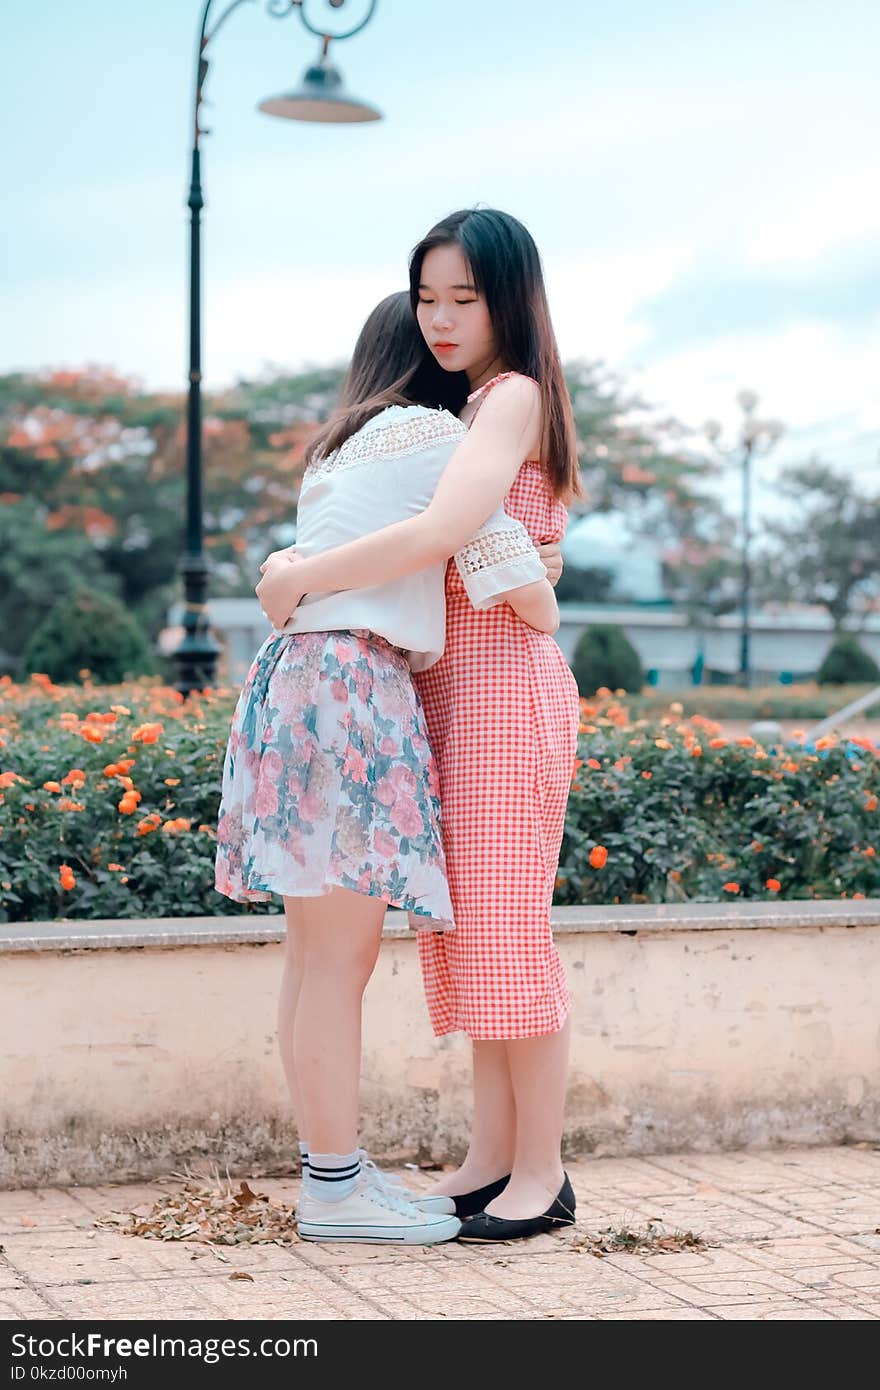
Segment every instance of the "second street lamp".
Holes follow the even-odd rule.
[[[190,186],[188,200],[191,216],[189,262],[189,360],[186,440],[187,476],[186,550],[180,567],[184,582],[183,638],[173,654],[176,666],[176,687],[183,695],[215,684],[219,647],[210,633],[207,617],[208,568],[203,548],[203,506],[201,355],[201,214],[204,203],[201,175],[200,138],[208,132],[199,126],[204,84],[209,70],[208,49],[217,32],[232,12],[251,0],[232,0],[209,30],[213,0],[206,0],[201,19],[197,50]],[[353,36],[364,28],[375,12],[378,0],[368,0],[366,12],[354,26],[335,34],[314,25],[307,15],[307,0],[267,0],[267,10],[274,18],[283,18],[296,10],[305,28],[322,41],[318,60],[307,68],[297,89],[262,101],[258,108],[270,114],[301,121],[338,124],[363,123],[381,119],[379,111],[347,92],[340,73],[328,60],[330,44]],[[323,0],[332,9],[341,10],[347,0]]]
[[[720,444],[721,427],[716,421],[708,422],[703,431],[720,453],[738,456],[742,473],[742,525],[740,598],[741,614],[739,668],[739,684],[747,689],[751,684],[752,671],[751,658],[751,568],[750,545],[752,537],[751,522],[752,462],[756,456],[767,454],[784,432],[783,424],[775,420],[759,420],[755,414],[759,400],[757,393],[751,390],[741,390],[736,399],[744,415],[738,444],[727,448]]]

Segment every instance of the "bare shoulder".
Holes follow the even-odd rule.
[[[482,420],[484,429],[490,425],[505,424],[524,429],[539,423],[541,414],[541,399],[540,388],[531,378],[518,374],[512,374],[489,391],[474,420],[473,428],[478,428]]]

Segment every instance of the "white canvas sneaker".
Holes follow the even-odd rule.
[[[381,1170],[364,1150],[360,1148],[359,1153],[362,1169],[380,1186],[415,1206],[421,1211],[454,1216],[456,1210],[454,1198],[440,1194],[433,1196],[419,1193],[409,1188],[398,1178]]]
[[[296,1211],[298,1235],[304,1240],[334,1240],[384,1244],[395,1243],[430,1245],[452,1239],[458,1235],[462,1225],[457,1217],[422,1211],[379,1182],[370,1174],[361,1172],[352,1193],[336,1203],[323,1202],[305,1193],[301,1193]]]

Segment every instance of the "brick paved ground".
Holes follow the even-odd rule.
[[[145,1209],[169,1184],[0,1192],[0,1319],[176,1318],[423,1319],[880,1319],[880,1147],[858,1147],[662,1156],[640,1159],[585,1159],[568,1166],[579,1203],[577,1232],[491,1248],[452,1244],[428,1249],[338,1245],[240,1246],[225,1249],[228,1264],[203,1247],[127,1237],[93,1227],[94,1218],[115,1209]],[[643,1227],[651,1217],[718,1243],[701,1253],[612,1254],[600,1260],[577,1246],[584,1236],[610,1226]],[[250,1180],[257,1191],[294,1198],[296,1183],[260,1178]],[[401,1171],[411,1185],[430,1186],[430,1177]],[[248,1271],[254,1281],[229,1279],[234,1271]]]

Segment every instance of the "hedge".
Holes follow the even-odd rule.
[[[699,715],[686,719],[676,704],[657,717],[633,720],[625,702],[607,692],[581,704],[581,726],[556,892],[559,903],[877,896],[880,886],[875,848],[880,764],[870,740],[823,740],[814,748],[762,748],[749,738],[725,739],[717,725]],[[280,899],[259,908],[234,904],[213,889],[213,869],[221,771],[236,691],[212,689],[184,700],[176,691],[150,678],[117,686],[58,686],[39,673],[24,685],[0,679],[0,920],[208,915],[281,910]]]

